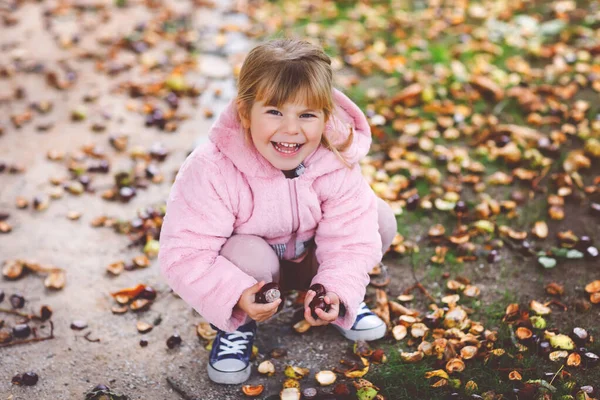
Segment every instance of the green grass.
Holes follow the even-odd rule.
[[[433,63],[437,63],[445,65],[448,65],[452,59],[452,56],[449,50],[451,47],[446,43],[442,43],[439,42],[435,43],[430,43],[429,47],[429,51],[431,56],[431,60]]]
[[[425,373],[434,369],[433,365],[433,361],[428,360],[413,364],[405,363],[401,360],[399,353],[392,345],[384,351],[389,355],[387,364],[383,365],[373,373],[366,376],[369,379],[381,389],[386,398],[401,400],[406,399],[442,399],[443,395],[439,390],[437,391],[430,387],[430,383],[424,378]]]
[[[512,390],[520,384],[508,380],[508,373],[513,370],[518,370],[523,377],[523,381],[540,379],[545,372],[557,372],[563,364],[546,361],[532,351],[519,352],[511,340],[511,327],[502,322],[507,304],[519,302],[517,296],[508,290],[497,291],[497,300],[486,305],[477,299],[468,299],[461,303],[475,311],[470,317],[474,321],[482,322],[486,328],[497,331],[498,339],[494,347],[506,349],[506,353],[500,357],[493,356],[487,361],[479,359],[466,361],[466,370],[459,374],[452,374],[449,378],[458,380],[461,384],[456,388],[447,387],[441,388],[430,387],[439,378],[426,379],[424,373],[438,369],[444,369],[445,363],[436,361],[432,356],[417,363],[405,363],[400,356],[400,351],[412,352],[417,349],[407,347],[406,341],[396,344],[387,344],[382,346],[388,357],[388,363],[374,367],[366,377],[381,389],[381,393],[388,398],[396,400],[411,399],[444,399],[451,391],[466,395],[465,386],[468,381],[474,381],[479,389],[474,393],[481,394],[487,392],[492,392],[512,398]],[[586,370],[570,370],[571,373],[576,373],[578,386],[598,381],[600,377],[600,368]],[[565,382],[558,379],[553,384],[557,390],[556,395],[560,396],[572,393],[565,387]],[[589,351],[600,352],[600,343],[596,342],[588,346]],[[546,318],[551,328],[551,315]],[[540,330],[537,334],[544,334]]]
[[[479,360],[466,361],[466,369],[462,374],[452,374],[449,378],[460,380],[460,388],[434,388],[430,386],[438,378],[425,379],[426,372],[444,368],[444,363],[438,363],[430,357],[414,364],[403,362],[400,356],[400,351],[413,352],[416,348],[408,348],[405,340],[399,344],[387,344],[382,347],[388,355],[388,363],[374,367],[366,377],[381,389],[381,393],[388,398],[396,400],[411,399],[444,399],[451,392],[455,391],[465,396],[465,384],[471,380],[477,384],[478,389],[475,393],[480,394],[491,391],[512,398],[512,389],[520,385],[508,380],[508,373],[513,370],[518,370],[523,377],[523,381],[539,379],[543,379],[545,373],[556,373],[561,367],[562,363],[553,363],[537,355],[533,349],[520,353],[511,341],[511,327],[502,321],[508,304],[519,302],[516,294],[507,289],[496,292],[495,300],[484,304],[478,299],[465,299],[460,302],[475,312],[470,316],[471,320],[483,323],[486,328],[498,331],[498,340],[494,347],[506,349],[506,354],[499,357],[492,357],[489,361]],[[600,381],[600,368],[586,370],[567,368],[577,380],[577,387]],[[556,397],[573,393],[568,389],[564,380],[556,379],[553,384],[557,388]],[[600,341],[588,344],[588,350],[596,353],[600,352]],[[552,315],[546,317],[548,327],[552,327]],[[542,330],[536,333],[542,335]],[[597,333],[590,330],[591,334]]]

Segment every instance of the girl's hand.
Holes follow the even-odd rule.
[[[330,310],[326,312],[318,307],[315,311],[319,318],[315,320],[312,316],[309,305],[316,294],[313,290],[308,290],[304,303],[305,309],[304,317],[311,326],[317,326],[326,325],[336,320],[338,317],[340,306],[340,301],[338,296],[333,292],[327,292],[324,298],[325,302],[330,305]]]
[[[282,300],[281,298],[271,303],[264,304],[256,303],[255,300],[255,296],[264,285],[266,281],[260,281],[251,287],[243,291],[237,304],[238,307],[243,311],[252,319],[258,322],[262,322],[268,319],[276,313],[278,307]]]

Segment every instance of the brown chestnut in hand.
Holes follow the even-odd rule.
[[[271,282],[265,284],[259,291],[255,296],[255,302],[263,304],[271,303],[275,301],[281,297],[281,292],[279,286],[276,282]]]
[[[318,319],[319,318],[315,311],[318,308],[322,309],[323,311],[328,312],[330,308],[330,305],[325,302],[324,297],[325,296],[320,296],[322,297],[316,297],[310,302],[309,307],[311,310],[311,314],[314,319]]]
[[[326,291],[325,287],[321,284],[316,283],[318,284],[314,284],[308,289],[316,292],[315,298],[316,297],[320,297],[325,296],[326,292]]]
[[[318,319],[318,316],[315,311],[318,308],[322,309],[323,311],[328,312],[331,306],[325,302],[324,297],[326,293],[325,287],[321,284],[313,284],[309,290],[313,290],[316,294],[309,304],[309,308],[311,309],[311,315],[314,319]]]

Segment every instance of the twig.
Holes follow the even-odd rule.
[[[553,382],[558,375],[562,370],[564,368],[564,364],[563,364],[556,373],[552,379],[549,384],[552,385]]]
[[[178,383],[175,382],[172,378],[168,377],[167,376],[167,381],[170,386],[185,400],[201,400],[198,398],[188,394],[185,390],[180,387]]]
[[[90,339],[89,336],[91,335],[91,331],[89,332],[88,332],[83,336],[87,341],[92,342],[100,342],[100,339],[98,338],[94,339]]]
[[[13,346],[23,344],[48,340],[54,338],[53,331],[54,327],[52,321],[49,321],[50,325],[50,332],[49,336],[45,337],[36,337],[29,339],[17,341],[13,341],[8,343],[2,344],[0,344],[0,348]]]
[[[33,319],[38,320],[42,320],[42,318],[36,315],[32,314],[27,314],[19,312],[19,311],[1,308],[0,307],[0,312],[2,312],[6,313],[23,317],[27,319],[28,320]]]
[[[411,291],[415,289],[419,289],[426,297],[434,303],[437,303],[435,299],[429,293],[423,285],[419,282],[416,283],[416,284],[410,287],[404,291],[404,294],[410,294]]]
[[[434,299],[420,282],[416,275],[414,257],[411,256],[411,272],[414,279],[416,283],[415,284],[404,291],[404,294],[409,294],[413,289],[417,288],[430,300],[434,303],[437,303],[435,299]]]
[[[546,177],[551,168],[551,164],[550,166],[545,167],[541,174],[536,178],[532,181],[532,189],[536,190],[537,192],[538,186],[542,180]]]
[[[568,310],[568,307],[563,303],[557,300],[554,299],[549,301],[544,305],[547,306],[553,304],[558,306],[562,308],[564,312]]]

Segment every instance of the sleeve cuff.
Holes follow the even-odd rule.
[[[340,303],[340,305],[339,316],[344,317],[346,314],[346,307],[344,303]]]

